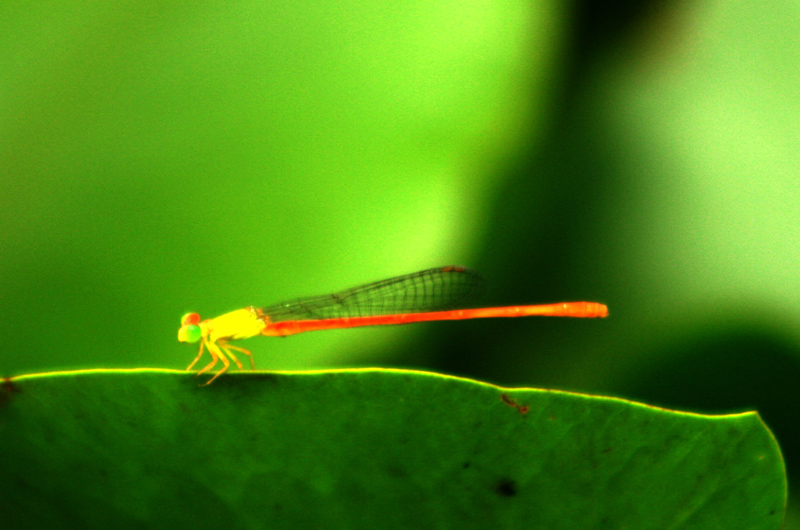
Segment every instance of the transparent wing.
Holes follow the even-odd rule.
[[[484,280],[476,271],[463,267],[450,266],[425,270],[368,284],[331,294],[298,299],[262,308],[261,311],[274,322],[290,320],[311,320],[435,311],[462,308],[471,302],[483,292]]]

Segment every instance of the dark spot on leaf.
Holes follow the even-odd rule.
[[[462,464],[462,468],[465,469],[469,468],[471,466],[471,462],[465,462]]]
[[[517,491],[517,487],[515,481],[510,479],[504,478],[497,485],[496,490],[499,495],[507,497],[511,497],[516,495]]]
[[[516,408],[519,412],[523,414],[527,413],[530,409],[530,407],[526,405],[519,405],[514,399],[504,393],[500,395],[502,402],[513,408]]]
[[[408,477],[406,470],[398,465],[391,465],[386,468],[388,475],[397,478],[403,479]]]

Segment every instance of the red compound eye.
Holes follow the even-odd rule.
[[[199,313],[187,313],[182,317],[181,321],[182,325],[199,325],[200,321],[201,321]]]

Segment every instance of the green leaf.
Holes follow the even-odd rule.
[[[5,528],[307,528],[348,528],[705,529],[780,529],[786,497],[786,481],[779,447],[756,413],[710,416],[670,411],[617,399],[535,389],[506,390],[474,381],[414,371],[371,369],[288,373],[233,373],[204,388],[190,373],[161,370],[85,371],[25,376],[6,380],[0,393],[0,442],[2,446],[0,517]]]

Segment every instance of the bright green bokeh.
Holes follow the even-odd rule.
[[[297,296],[318,294],[427,267],[469,261],[495,179],[493,165],[522,141],[521,132],[539,120],[542,88],[550,82],[561,33],[557,2],[393,2],[302,2],[104,5],[93,2],[65,2],[24,10],[12,3],[0,8],[3,34],[0,38],[0,187],[3,199],[0,214],[0,333],[6,338],[0,362],[2,373],[77,366],[186,366],[194,353],[175,343],[179,315],[191,309],[207,318],[248,305],[266,305]],[[263,367],[290,368],[381,361],[370,354],[335,354],[339,342],[361,352],[387,335],[333,333],[269,346],[265,341],[252,345]],[[44,358],[30,353],[47,350],[53,353]],[[116,358],[106,355],[113,344]]]

